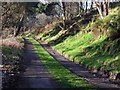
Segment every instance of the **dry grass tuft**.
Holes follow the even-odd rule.
[[[2,39],[1,37],[0,42],[0,46],[8,46],[18,48],[20,47],[20,42],[17,38],[13,37],[9,37],[11,38]]]

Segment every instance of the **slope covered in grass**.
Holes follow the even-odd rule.
[[[120,23],[120,14],[119,16],[120,11],[120,7],[116,7],[109,12],[111,13],[102,20],[98,18],[98,14],[93,14],[91,18],[91,16],[87,16],[87,19],[86,18],[83,17],[76,21],[76,25],[80,25],[79,29],[79,32],[78,32],[73,35],[70,33],[73,33],[70,28],[66,30],[60,30],[57,32],[57,29],[54,29],[49,31],[45,31],[41,34],[39,34],[38,38],[47,42],[51,45],[58,51],[62,54],[74,61],[82,64],[86,67],[91,69],[100,70],[107,72],[108,72],[109,75],[111,79],[112,78],[110,74],[110,73],[114,73],[117,75],[119,75],[120,71]],[[86,20],[88,20],[89,23],[82,23],[83,21],[86,22]],[[73,28],[73,24],[69,26]],[[58,33],[52,34],[50,33],[53,33],[56,32]]]
[[[119,44],[120,46],[120,39],[115,39],[117,40],[110,42],[112,41],[107,41],[105,37],[99,38],[101,39],[94,40],[94,39],[91,33],[86,33],[88,34],[81,35],[77,34],[79,35],[72,36],[68,38],[63,42],[53,47],[55,48],[55,49],[59,51],[66,56],[72,60],[75,60],[73,61],[78,62],[86,66],[87,67],[94,69],[102,69],[102,70],[114,72],[119,73],[120,71],[120,66],[119,68],[120,63],[119,58],[120,60],[120,54],[119,52],[120,48]],[[79,38],[79,40],[76,39]]]

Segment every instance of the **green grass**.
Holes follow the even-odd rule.
[[[68,54],[65,56],[72,57],[74,57],[70,59],[73,59],[80,51],[81,50],[86,47],[89,46],[92,41],[93,39],[94,41],[93,35],[92,37],[91,33],[89,33],[85,35],[81,34],[83,33],[79,33],[74,36],[71,36],[69,37],[63,42],[53,47],[62,53],[63,54]]]
[[[80,22],[85,20],[85,18],[78,20],[80,24],[80,30],[77,34],[73,35],[69,35],[69,33],[66,39],[66,37],[61,38],[60,34],[58,33],[54,35],[50,35],[49,37],[49,33],[48,31],[44,31],[43,33],[39,35],[40,39],[43,40],[48,43],[54,48],[62,54],[73,61],[78,62],[82,64],[86,67],[88,68],[101,70],[109,72],[120,73],[120,37],[114,37],[118,35],[118,30],[120,30],[120,14],[119,16],[120,11],[120,7],[118,7],[111,10],[108,16],[107,16],[103,19],[98,19],[97,17],[93,17],[91,18],[96,20],[94,21],[89,22],[87,25],[85,25]],[[63,37],[66,33],[62,33],[62,29],[61,32]],[[53,32],[51,29],[50,33],[55,32],[55,28]],[[54,42],[56,41],[60,42],[58,43]],[[102,31],[99,32],[99,30],[100,30]],[[60,38],[62,39],[57,39]],[[51,43],[48,42],[53,42]],[[98,31],[99,33],[98,35]],[[56,30],[57,32],[57,29]],[[61,41],[58,41],[59,40]]]
[[[2,51],[3,55],[6,55],[6,57],[12,56],[10,57],[14,56],[12,57],[16,56],[20,56],[21,54],[21,50],[17,48],[13,47],[6,46],[2,46]]]
[[[120,47],[119,43],[120,39],[117,39],[113,41],[107,40],[105,39],[108,37],[102,37],[96,40],[93,37],[91,33],[83,34],[79,35],[80,33],[77,35],[69,37],[63,42],[52,47],[54,48],[61,53],[72,60],[76,62],[78,62],[82,64],[87,67],[94,69],[100,69],[104,71],[106,71],[120,73],[120,68],[119,63],[120,65],[120,52],[119,54]]]
[[[63,66],[51,56],[48,52],[44,50],[42,46],[40,46],[38,42],[31,38],[30,41],[31,41],[33,45],[35,50],[40,58],[42,63],[46,66],[48,70],[54,78],[60,85],[61,87],[66,88],[76,88],[83,87],[88,88],[86,87],[90,87],[94,86],[90,84],[86,81],[74,74],[67,69]]]
[[[18,48],[7,46],[1,46],[2,50],[2,64],[4,69],[7,69],[7,72],[5,73],[14,73],[14,74],[19,72],[20,68],[20,64],[22,60],[21,59],[22,54],[22,50]]]

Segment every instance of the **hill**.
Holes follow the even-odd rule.
[[[49,30],[48,29],[44,30],[43,31],[43,32],[36,36],[38,40],[39,39],[40,39],[46,42],[59,52],[71,60],[75,62],[79,63],[83,65],[87,68],[91,70],[95,73],[99,73],[100,75],[104,75],[108,77],[109,77],[109,79],[113,81],[115,80],[119,81],[120,79],[120,24],[119,26],[120,20],[120,14],[119,16],[120,11],[120,7],[116,7],[110,11],[110,14],[103,19],[99,19],[99,15],[96,12],[98,11],[94,10],[93,10],[81,16],[80,15],[75,17],[71,20],[67,21],[67,28],[68,29],[64,30],[60,28],[61,23],[58,23]]]

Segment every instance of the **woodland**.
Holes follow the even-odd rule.
[[[0,35],[0,47],[2,59],[2,63],[0,67],[2,82],[2,88],[50,88],[52,83],[46,85],[43,82],[47,83],[50,80],[41,80],[46,74],[41,71],[41,67],[37,67],[37,65],[45,68],[46,72],[48,72],[53,80],[57,86],[53,88],[82,88],[82,90],[94,89],[103,88],[120,88],[120,1],[110,0],[89,0],[78,2],[70,2],[59,0],[56,2],[52,2],[48,0],[41,0],[37,2],[2,2],[0,8],[1,13],[0,20],[2,24]],[[27,84],[25,85],[22,81],[21,77],[25,79]],[[36,54],[37,58],[34,58]],[[34,77],[33,79],[32,74]],[[21,81],[23,84],[22,86]]]

